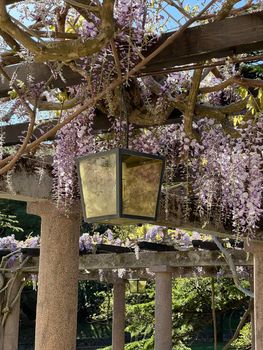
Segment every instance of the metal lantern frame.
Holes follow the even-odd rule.
[[[129,284],[129,289],[131,294],[145,294],[146,292],[147,281],[146,280],[134,279],[130,279],[128,280]],[[136,288],[136,292],[135,290]]]
[[[78,175],[81,200],[84,216],[84,221],[90,223],[110,223],[111,220],[116,219],[129,219],[132,221],[127,224],[138,223],[151,223],[156,221],[158,213],[159,207],[161,189],[163,178],[165,166],[165,158],[162,156],[139,152],[126,149],[122,148],[116,148],[111,150],[87,155],[78,157],[77,160],[77,169]],[[158,160],[162,161],[162,165],[159,184],[155,213],[154,217],[143,216],[126,214],[123,213],[123,200],[122,191],[123,187],[122,176],[122,160],[124,155],[139,157],[144,157],[149,159]],[[101,156],[109,156],[113,154],[117,155],[116,156],[116,214],[110,215],[106,215],[86,218],[85,204],[80,172],[80,164],[82,160],[94,158]]]

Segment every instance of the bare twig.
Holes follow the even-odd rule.
[[[238,75],[236,76],[230,77],[230,78],[224,81],[223,82],[213,86],[209,86],[200,88],[199,91],[201,93],[209,93],[222,90],[227,87],[234,84],[245,87],[250,87],[263,88],[263,80],[243,78]]]
[[[0,160],[0,175],[2,175],[11,170],[20,158],[24,152],[32,136],[35,124],[36,116],[37,105],[37,101],[35,101],[35,105],[34,110],[32,110],[25,100],[16,84],[13,84],[13,87],[19,97],[22,104],[25,108],[29,115],[30,121],[29,125],[28,126],[27,132],[22,144],[19,149],[16,153],[10,160],[11,161],[6,162],[6,160]],[[0,63],[0,71],[3,76],[9,81],[11,81],[11,79],[4,69]]]
[[[223,254],[224,257],[228,264],[233,275],[233,278],[235,285],[239,291],[240,290],[243,293],[251,298],[254,298],[254,293],[247,289],[241,286],[239,279],[237,275],[236,268],[233,261],[231,256],[228,252],[223,246],[219,239],[215,236],[213,236],[213,239],[217,246]]]
[[[223,350],[228,350],[233,342],[238,338],[240,331],[243,327],[247,319],[250,315],[251,311],[253,307],[253,299],[251,299],[249,303],[248,309],[245,312],[240,320],[240,321],[237,327],[233,336],[223,348]]]
[[[181,4],[182,3],[177,4],[172,0],[165,0],[166,3],[171,6],[176,8],[182,15],[189,19],[192,17],[184,8]]]

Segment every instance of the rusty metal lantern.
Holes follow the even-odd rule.
[[[80,190],[85,221],[91,223],[102,223],[116,225],[128,224],[149,223],[156,221],[161,187],[164,169],[164,158],[160,156],[142,153],[119,148],[108,151],[80,157],[78,158],[77,162]]]

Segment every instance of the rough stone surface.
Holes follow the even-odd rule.
[[[252,240],[247,242],[245,247],[246,251],[253,253],[254,267],[254,328],[255,339],[254,350],[263,350],[263,292],[262,294],[263,288],[263,241]]]
[[[113,289],[113,314],[112,337],[112,350],[124,350],[125,342],[125,331],[124,333],[125,327],[125,281],[121,280],[118,280],[114,282]]]
[[[37,173],[35,168],[38,163],[31,160],[20,162],[17,166],[12,172],[7,175],[0,178],[0,198],[13,199],[11,200],[33,201],[46,200],[51,199],[52,189],[52,185],[51,166],[47,166],[47,167],[40,176]]]
[[[80,223],[79,208],[74,209],[71,214],[67,217],[60,213],[54,205],[47,201],[40,203],[30,203],[28,206],[28,213],[41,216],[41,248],[39,266],[39,275],[36,326],[36,331],[35,350],[76,350],[77,313],[78,283],[79,247],[79,231]]]
[[[139,259],[137,259],[134,253],[116,254],[108,254],[88,255],[80,256],[80,264],[79,266],[81,270],[107,269],[126,268],[151,268],[164,265],[173,267],[212,266],[229,266],[220,252],[216,251],[197,251],[153,252],[139,252]],[[230,250],[231,255],[234,263],[239,266],[251,266],[253,263],[251,258],[247,259],[247,255],[244,251]]]

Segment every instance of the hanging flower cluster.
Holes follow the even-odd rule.
[[[263,157],[262,133],[263,122],[261,117],[257,122],[248,122],[245,128],[240,130],[241,137],[237,138],[232,138],[224,133],[221,125],[216,124],[212,121],[206,119],[199,123],[202,130],[202,137],[200,143],[192,142],[189,148],[191,155],[191,175],[193,178],[193,191],[197,198],[199,215],[209,221],[215,217],[219,218],[221,222],[231,221],[233,228],[236,233],[247,234],[254,234],[262,214],[262,194],[263,176],[262,171]]]
[[[43,86],[35,84],[29,77],[25,83],[29,101],[39,98],[40,104],[45,102],[61,104],[61,113],[56,114],[61,122],[78,107],[88,99],[93,99],[98,93],[105,92],[104,97],[97,102],[95,107],[86,109],[76,118],[61,129],[56,136],[53,169],[54,180],[53,195],[59,206],[68,207],[79,197],[76,170],[76,158],[81,155],[94,153],[117,147],[126,147],[127,135],[129,140],[129,148],[143,152],[163,155],[166,159],[165,184],[163,194],[167,200],[170,188],[177,186],[178,174],[183,178],[184,185],[181,189],[181,200],[182,216],[188,220],[192,214],[204,223],[210,222],[229,227],[239,234],[254,234],[262,215],[262,117],[247,123],[244,129],[241,124],[236,127],[241,136],[237,138],[230,137],[225,131],[228,125],[217,124],[209,115],[193,121],[193,128],[201,138],[196,140],[185,135],[183,123],[173,125],[139,128],[138,125],[159,125],[164,123],[177,108],[184,113],[186,109],[192,77],[191,73],[175,73],[152,76],[131,77],[121,86],[108,90],[109,85],[118,78],[122,77],[143,59],[144,50],[154,43],[161,30],[164,13],[161,1],[151,2],[144,0],[118,0],[114,6],[114,19],[116,30],[113,39],[94,55],[80,58],[67,63],[70,68],[82,76],[82,82],[72,87],[67,87],[65,91],[49,88],[42,90]],[[71,6],[66,16],[64,34],[72,34],[83,40],[92,39],[98,36],[102,20],[97,11],[86,11],[84,16]],[[21,12],[21,20],[36,23],[40,20],[51,36],[49,40],[55,42],[51,34],[58,33],[58,10],[62,14],[65,8],[61,0],[49,1],[43,6],[35,2],[30,9],[26,3]],[[236,89],[228,86],[221,91],[210,93],[198,98],[199,109],[207,102],[212,106],[224,106],[241,99]],[[52,62],[48,62],[53,78],[65,82],[62,65]],[[102,134],[95,131],[96,118],[102,116],[108,118],[111,126]],[[225,80],[236,74],[235,67],[228,65],[224,76]],[[78,102],[66,111],[63,105],[69,101]],[[214,77],[209,81],[210,85],[219,84],[221,80]],[[85,244],[92,244],[89,237],[83,237]],[[11,105],[6,117],[13,113],[13,105]],[[204,86],[209,82],[205,78]],[[128,126],[128,120],[134,124]]]
[[[249,122],[246,128],[240,128],[241,137],[233,138],[226,134],[221,125],[209,119],[203,119],[198,123],[198,127],[202,132],[200,141],[191,140],[184,135],[183,126],[176,125],[138,130],[131,130],[130,147],[135,150],[148,153],[156,153],[164,155],[167,160],[167,174],[166,181],[173,183],[175,174],[180,166],[182,170],[182,175],[186,177],[186,168],[188,173],[187,178],[189,194],[194,205],[196,214],[205,222],[214,221],[225,224],[230,222],[236,233],[245,234],[254,234],[262,214],[262,186],[263,182],[262,167],[262,118],[256,122]],[[120,143],[110,142],[105,138],[93,134],[88,128],[89,122],[84,125],[79,123],[80,118],[60,132],[63,137],[58,144],[55,160],[56,192],[59,199],[61,195],[65,201],[77,197],[76,186],[75,160],[78,155],[97,152],[122,145]],[[116,121],[116,134],[120,135],[123,129]]]

